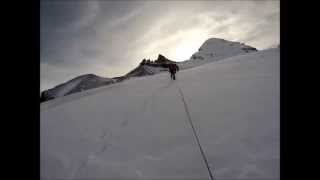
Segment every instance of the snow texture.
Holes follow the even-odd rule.
[[[206,155],[215,179],[245,179],[264,180],[279,179],[280,138],[279,131],[279,84],[279,48],[231,57],[222,61],[215,62],[193,68],[179,71],[175,81],[171,80],[168,73],[164,73],[127,80],[122,82],[89,90],[48,101],[41,104],[40,143],[41,147],[41,179],[79,179],[83,180],[102,179],[114,180],[141,179],[209,179],[209,175],[192,132],[182,99],[179,93],[179,87],[182,92],[201,144]]]

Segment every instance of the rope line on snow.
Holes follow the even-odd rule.
[[[193,133],[199,148],[203,159],[206,166],[211,180],[214,180],[213,175],[211,171],[210,167],[208,163],[208,161],[201,145],[200,142],[199,138],[197,134],[191,118],[186,101],[185,100],[182,90],[178,87],[180,95],[182,99],[184,106],[188,119],[188,120],[193,131]]]

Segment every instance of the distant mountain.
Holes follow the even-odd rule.
[[[42,92],[40,100],[41,102],[45,101],[59,97],[65,96],[73,93],[80,92],[85,90],[94,88],[114,83],[116,81],[113,79],[100,77],[96,75],[92,74],[87,74],[75,78],[71,80],[57,86],[51,89]]]
[[[215,38],[210,38],[203,43],[199,49],[199,51],[193,54],[190,59],[182,62],[176,62],[167,58],[163,55],[159,54],[157,59],[153,61],[149,59],[143,59],[138,66],[124,76],[117,77],[111,78],[105,78],[92,74],[88,74],[77,77],[67,82],[45,91],[43,91],[40,98],[41,102],[78,92],[102,86],[120,82],[128,79],[133,77],[137,77],[153,75],[162,72],[167,71],[166,65],[170,63],[175,63],[179,65],[180,69],[186,69],[198,66],[204,64],[216,61],[237,55],[249,53],[259,51],[255,48],[244,44],[244,43],[229,41],[223,39]]]

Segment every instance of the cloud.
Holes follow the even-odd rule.
[[[215,37],[235,41],[240,41],[260,49],[265,49],[279,43],[279,1],[164,1],[45,1],[41,1],[41,32],[40,37],[41,49],[41,90],[48,88],[85,73],[94,73],[101,76],[112,77],[122,75],[134,68],[143,58],[155,59],[159,53],[163,54],[174,60],[184,60],[193,54],[207,38]]]
[[[41,30],[42,32],[46,31],[50,31],[66,33],[69,32],[69,33],[77,31],[90,25],[95,19],[98,15],[100,11],[99,1],[80,1],[76,3],[72,1],[41,1],[41,15],[40,19],[41,25]]]

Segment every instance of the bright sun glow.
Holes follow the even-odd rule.
[[[138,53],[143,55],[138,59],[146,58],[155,59],[156,59],[159,53],[170,59],[178,62],[188,60],[192,55],[192,54],[196,53],[201,45],[207,40],[209,36],[207,31],[203,28],[196,28],[198,29],[194,29],[183,31],[181,31],[174,35],[163,38],[159,38],[159,40],[156,40],[148,46],[141,52]]]
[[[179,61],[183,61],[189,59],[192,54],[196,52],[198,47],[196,46],[191,42],[190,41],[187,45],[187,43],[178,45],[178,47],[176,48],[173,56],[175,60]]]
[[[207,39],[207,33],[200,30],[190,30],[192,31],[185,32],[180,34],[183,39],[180,43],[176,45],[176,49],[175,47],[172,51],[171,49],[170,56],[168,57],[172,57],[177,61],[183,61],[189,59],[193,53],[197,52],[202,43]]]

